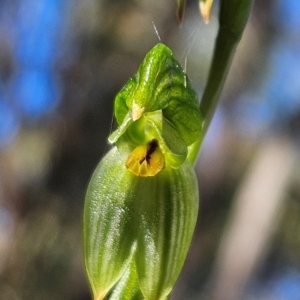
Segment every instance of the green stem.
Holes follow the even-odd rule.
[[[232,60],[238,44],[241,38],[251,11],[253,0],[222,0],[221,3],[219,17],[219,28],[216,40],[212,61],[208,78],[200,105],[200,109],[204,118],[203,128],[198,145],[198,149],[195,145],[195,151],[199,149],[211,122],[217,106],[222,90],[232,62]],[[192,159],[196,156],[195,155],[191,155]]]

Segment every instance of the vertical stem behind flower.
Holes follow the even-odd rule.
[[[251,11],[253,0],[222,0],[221,3],[219,17],[219,28],[216,40],[213,57],[208,79],[202,98],[200,105],[200,109],[204,117],[204,123],[202,133],[199,144],[199,147],[206,133],[212,119],[224,85],[236,48],[241,38]]]

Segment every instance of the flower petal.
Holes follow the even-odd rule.
[[[139,216],[139,232],[136,251],[135,255],[138,277],[141,289],[146,299],[151,300],[165,299],[172,289],[176,281],[183,266],[191,241],[197,218],[198,210],[198,189],[197,182],[193,168],[189,162],[185,162],[179,169],[166,168],[159,173],[154,177],[138,178],[138,183],[136,186],[136,194],[139,199],[139,205],[135,206],[135,214]]]
[[[134,175],[125,168],[124,160],[127,158],[114,147],[102,160],[94,172],[87,191],[84,212],[84,252],[86,268],[95,299],[102,299],[116,282],[118,281],[126,269],[132,256],[135,246],[134,242],[136,235],[132,226],[132,205],[135,198],[132,192]]]

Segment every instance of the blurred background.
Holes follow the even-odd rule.
[[[201,97],[207,76],[218,24],[218,1],[214,2],[210,24],[206,25],[199,15],[198,0],[188,0],[183,26],[179,27],[176,18],[176,1],[120,0],[0,0],[0,299],[7,300],[86,300],[91,299],[83,267],[82,248],[82,214],[85,191],[92,172],[101,158],[109,148],[107,138],[114,125],[112,109],[114,97],[130,76],[134,74],[145,55],[160,39],[170,47],[186,70],[192,85]],[[199,181],[201,200],[199,220],[191,249],[181,276],[172,295],[172,300],[187,299],[233,300],[238,299],[290,300],[300,299],[300,104],[300,2],[296,0],[257,1],[238,49],[218,108],[202,149],[196,169]]]

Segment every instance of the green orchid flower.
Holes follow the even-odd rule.
[[[139,69],[136,75],[131,78],[117,96],[115,100],[115,107],[114,111],[117,122],[119,126],[116,131],[111,134],[109,138],[109,143],[116,143],[119,148],[125,147],[133,150],[136,146],[145,145],[152,140],[157,140],[166,160],[166,165],[177,168],[184,162],[188,154],[188,147],[197,141],[201,132],[202,118],[199,108],[199,104],[197,95],[191,87],[190,83],[187,76],[169,48],[160,43],[155,46],[146,56]]]
[[[114,300],[164,300],[169,296],[183,266],[191,241],[197,218],[199,202],[197,181],[193,167],[198,152],[213,115],[237,45],[241,37],[251,10],[253,0],[220,0],[219,27],[211,68],[199,110],[198,97],[191,87],[187,76],[169,48],[162,44],[157,45],[149,51],[138,70],[137,74],[130,79],[116,97],[114,111],[118,127],[109,137],[109,142],[114,146],[100,162],[91,179],[86,195],[84,213],[84,247],[85,265],[93,295],[95,300],[107,299]],[[199,0],[201,11],[208,22],[212,0]],[[182,21],[186,0],[178,0],[178,18]]]
[[[169,48],[162,44],[158,44],[147,54],[136,75],[130,79],[116,97],[114,111],[118,127],[109,137],[109,142],[114,146],[100,162],[91,179],[86,195],[84,213],[84,249],[85,265],[92,292],[95,300],[164,300],[169,296],[183,266],[191,241],[197,218],[199,201],[197,180],[193,168],[198,152],[213,115],[231,63],[235,50],[243,32],[250,13],[253,0],[220,0],[219,27],[211,68],[199,110],[198,97],[191,87],[187,76]],[[201,9],[208,21],[212,0],[199,0]],[[178,19],[182,20],[186,0],[178,0]]]
[[[85,264],[95,300],[103,299],[111,289],[121,278],[129,267],[132,262],[137,273],[139,287],[145,299],[152,300],[165,299],[172,289],[183,266],[191,241],[197,218],[198,206],[198,192],[197,181],[191,163],[187,160],[178,170],[166,167],[155,176],[143,177],[137,176],[128,170],[125,165],[127,154],[119,151],[115,146],[103,159],[97,168],[91,180],[86,197],[84,220],[85,220]]]
[[[118,126],[108,139],[114,146],[98,165],[90,182],[86,196],[84,216],[84,244],[85,264],[92,291],[95,300],[106,299],[136,299],[159,300],[166,299],[173,287],[183,266],[191,241],[197,218],[199,201],[197,180],[193,168],[193,162],[189,158],[189,154],[194,151],[192,146],[198,144],[203,120],[199,109],[198,98],[191,86],[187,76],[169,48],[163,44],[158,44],[147,54],[136,75],[130,79],[116,97],[114,111]]]

